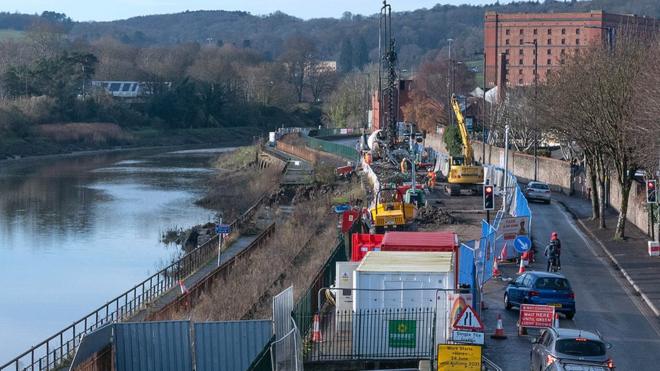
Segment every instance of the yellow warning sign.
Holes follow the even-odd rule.
[[[482,350],[481,346],[471,345],[439,344],[438,347],[438,371],[480,371],[482,366]]]

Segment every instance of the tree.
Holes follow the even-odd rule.
[[[281,60],[284,64],[288,73],[289,80],[295,89],[298,102],[303,102],[303,94],[306,81],[306,75],[317,62],[318,58],[316,54],[316,47],[312,40],[303,36],[297,35],[289,38],[285,43],[285,51],[281,57]]]
[[[368,84],[367,77],[362,73],[354,72],[344,76],[337,88],[331,95],[328,100],[325,107],[326,121],[330,121],[328,126],[347,128],[345,127],[359,128],[366,125],[366,112],[368,108]]]
[[[459,128],[455,125],[446,126],[443,137],[443,140],[448,151],[451,156],[458,156],[462,154],[463,150],[462,141],[460,135]]]
[[[359,36],[356,41],[353,45],[353,49],[352,60],[353,68],[362,69],[364,65],[365,65],[369,62],[368,53],[368,48],[367,44],[365,40],[362,36]]]
[[[343,73],[347,73],[351,71],[354,67],[353,54],[353,47],[351,42],[349,38],[344,38],[341,44],[338,65],[339,70]]]
[[[409,122],[413,122],[417,124],[419,128],[428,132],[435,132],[437,127],[441,124],[447,121],[442,119],[447,117],[446,116],[444,105],[427,96],[422,92],[413,87],[410,101],[402,108],[404,121]]]

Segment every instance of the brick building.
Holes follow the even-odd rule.
[[[596,44],[616,43],[617,30],[633,25],[635,30],[656,31],[659,24],[657,18],[612,14],[601,11],[593,11],[581,13],[508,13],[486,12],[484,26],[485,82],[487,89],[500,84],[505,79],[507,86],[533,85],[534,81],[534,70],[536,65],[538,72],[539,82],[543,81],[549,71],[561,67],[568,56],[577,50]],[[535,65],[535,41],[538,52]]]
[[[411,101],[411,92],[413,83],[413,79],[400,79],[398,85],[398,89],[395,94],[395,100],[394,104],[397,115],[395,118],[395,122],[404,121],[403,107]],[[379,97],[378,90],[374,90],[371,95],[371,116],[370,121],[372,130],[382,129],[381,125],[383,125],[387,119],[387,104],[388,100],[386,95],[384,98],[384,102],[382,106],[383,112],[380,111],[381,106],[379,103],[380,98]]]

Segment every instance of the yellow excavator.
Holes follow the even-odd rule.
[[[474,160],[473,151],[464,118],[455,95],[451,96],[451,104],[455,115],[461,138],[463,150],[462,155],[450,157],[449,170],[445,187],[446,193],[450,196],[459,195],[463,189],[470,191],[474,194],[481,194],[484,175],[483,166]]]

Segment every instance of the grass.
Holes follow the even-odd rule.
[[[466,66],[470,69],[475,68],[480,72],[475,73],[475,80],[478,86],[480,86],[483,90],[484,84],[483,62],[483,61],[484,60],[481,59],[477,60],[469,61],[465,62]]]
[[[254,163],[257,157],[258,148],[255,144],[251,146],[245,146],[229,152],[221,154],[214,162],[214,167],[226,170],[237,170],[248,166]]]
[[[37,126],[37,131],[41,136],[53,141],[60,143],[81,143],[89,145],[120,144],[130,142],[132,138],[131,134],[126,133],[122,128],[115,124],[105,123],[68,123],[66,124],[50,124]]]

